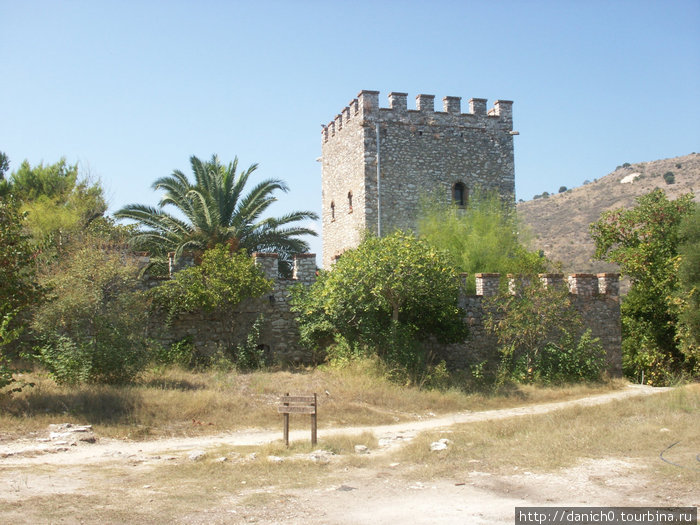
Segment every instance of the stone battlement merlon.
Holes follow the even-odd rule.
[[[547,288],[567,285],[570,294],[584,296],[603,296],[619,298],[619,273],[602,273],[596,274],[576,273],[570,275],[565,279],[563,274],[538,274],[540,284]],[[475,276],[476,296],[493,296],[499,293],[501,276],[497,273],[477,273]],[[508,289],[511,294],[515,294],[524,286],[529,286],[535,284],[526,277],[508,274]]]
[[[324,142],[334,136],[356,118],[363,124],[370,122],[400,122],[418,125],[454,126],[490,128],[508,132],[512,130],[512,100],[495,100],[493,108],[487,109],[487,99],[473,98],[469,100],[469,113],[461,113],[461,97],[447,96],[442,99],[442,111],[435,111],[435,95],[420,94],[416,95],[416,109],[408,109],[408,93],[392,92],[388,94],[388,107],[380,107],[379,98],[379,91],[363,90],[330,123],[323,127],[322,133]]]

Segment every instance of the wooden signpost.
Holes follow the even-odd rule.
[[[311,418],[311,441],[312,445],[317,445],[317,398],[316,394],[303,396],[292,396],[288,392],[280,398],[280,404],[278,407],[278,412],[284,415],[284,437],[285,445],[289,447],[289,416],[291,413],[310,414]]]

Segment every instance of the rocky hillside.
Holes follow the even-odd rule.
[[[611,173],[592,182],[565,192],[518,203],[517,208],[520,218],[532,231],[534,248],[543,250],[548,258],[561,264],[563,272],[592,272],[617,271],[616,267],[607,263],[592,260],[594,245],[589,233],[589,224],[596,221],[604,211],[635,206],[635,198],[659,187],[672,199],[684,193],[694,192],[696,201],[700,202],[700,153],[685,156],[635,164],[624,164]]]

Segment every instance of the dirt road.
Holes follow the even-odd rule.
[[[504,476],[479,471],[478,466],[468,472],[455,473],[455,478],[420,483],[410,479],[410,466],[378,464],[371,467],[345,468],[342,472],[330,471],[322,484],[309,488],[287,490],[282,479],[274,486],[246,491],[244,487],[232,497],[229,489],[215,503],[187,503],[187,512],[177,511],[174,521],[178,523],[232,523],[389,524],[513,523],[515,506],[560,505],[671,505],[692,504],[687,495],[668,496],[661,488],[647,486],[642,466],[624,459],[587,460],[572,468],[546,474],[514,471],[512,475]],[[189,457],[225,446],[257,446],[281,440],[281,430],[236,432],[196,438],[177,438],[135,442],[100,438],[97,442],[81,441],[82,433],[63,428],[52,436],[36,436],[0,445],[0,516],[15,523],[46,522],[132,522],[131,512],[139,512],[137,521],[153,523],[173,522],[173,518],[152,509],[158,503],[149,484],[133,488],[140,481],[134,467],[143,472],[169,461],[186,465]],[[630,397],[650,395],[668,390],[634,385],[622,390],[581,399],[498,410],[459,413],[385,426],[319,429],[319,440],[335,435],[359,435],[370,431],[378,438],[380,446],[372,455],[377,455],[409,441],[421,431],[444,428],[457,424],[542,414],[575,406],[592,406]],[[23,501],[39,501],[43,498],[68,497],[71,507],[56,516],[71,516],[81,508],[78,495],[86,492],[94,495],[95,486],[106,479],[99,469],[109,469],[130,482],[128,507],[106,514],[80,515],[80,519],[45,518],[46,512],[32,515]],[[291,440],[308,440],[308,430],[291,432]]]

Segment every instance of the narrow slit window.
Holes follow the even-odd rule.
[[[352,213],[353,209],[353,201],[352,191],[348,192],[348,213]]]
[[[465,207],[467,203],[468,197],[468,192],[465,184],[461,182],[454,183],[452,194],[454,204],[460,207]]]
[[[335,205],[334,201],[332,201],[330,206],[331,210],[331,221],[334,221],[335,219]]]

